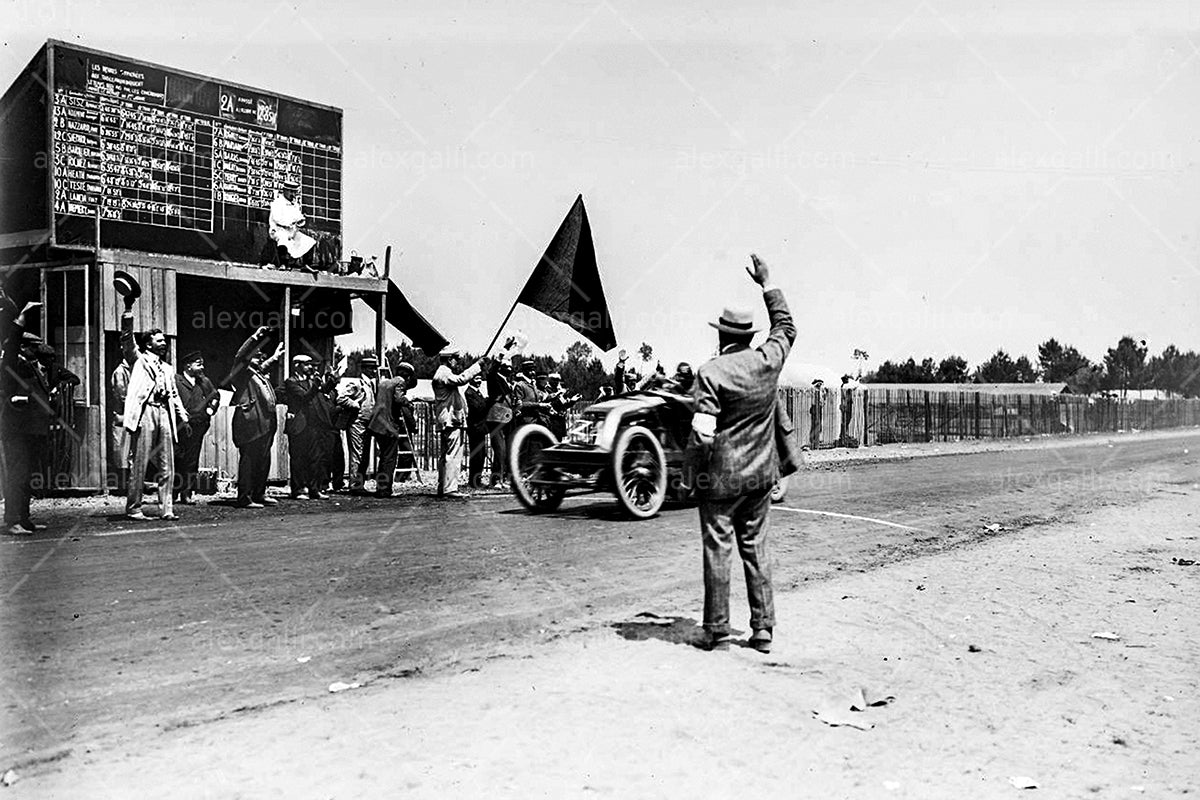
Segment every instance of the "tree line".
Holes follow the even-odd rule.
[[[1025,383],[1039,381],[1050,383],[1066,383],[1072,392],[1088,395],[1101,392],[1121,393],[1131,389],[1158,389],[1184,397],[1200,397],[1200,355],[1194,351],[1181,352],[1175,345],[1169,345],[1158,355],[1150,356],[1145,341],[1122,335],[1115,347],[1108,348],[1102,360],[1094,363],[1075,347],[1062,344],[1052,337],[1039,345],[1036,365],[1025,354],[1014,359],[1002,348],[972,370],[964,358],[954,355],[938,360],[926,357],[919,362],[911,357],[904,361],[886,361],[862,378],[863,383]]]

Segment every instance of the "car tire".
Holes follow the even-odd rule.
[[[541,470],[537,457],[542,450],[558,443],[557,437],[545,426],[533,423],[520,426],[514,433],[508,448],[508,465],[512,489],[519,502],[526,508],[535,513],[555,510],[560,506],[565,494],[565,489],[532,484],[531,479],[538,475]]]
[[[611,463],[614,491],[620,504],[625,511],[637,519],[647,519],[657,514],[667,495],[667,469],[664,451],[656,436],[647,428],[640,426],[632,426],[619,433],[613,448]]]

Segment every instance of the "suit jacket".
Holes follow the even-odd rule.
[[[179,424],[188,420],[188,414],[179,395],[174,374],[166,363],[150,352],[141,353],[131,370],[124,410],[124,427],[132,433],[139,430],[147,406],[154,402],[160,402],[164,405],[167,411],[172,441],[179,441]],[[154,395],[162,391],[166,396],[157,401]]]
[[[235,357],[234,366],[226,382],[234,387],[232,429],[232,435],[235,446],[241,446],[265,436],[274,436],[278,426],[276,414],[276,394],[266,373],[277,359],[274,355],[264,363],[262,372],[258,372],[251,364],[250,360],[266,341],[252,335],[241,347]]]
[[[696,414],[710,414],[717,419],[712,441],[702,443],[693,435],[688,455],[698,467],[693,484],[701,496],[711,499],[727,499],[771,488],[781,475],[779,445],[780,420],[777,399],[778,377],[797,333],[781,290],[773,289],[763,294],[771,322],[770,334],[763,344],[753,349],[743,346],[732,347],[704,364],[697,370],[694,392]]]
[[[463,392],[467,406],[466,419],[468,427],[481,427],[486,424],[486,418],[489,405],[488,399],[479,390],[471,385]]]
[[[210,409],[214,409],[219,401],[219,396],[211,381],[203,375],[197,377],[194,385],[189,383],[188,379],[182,374],[176,374],[176,387],[187,414],[187,418],[193,429],[194,435],[202,429],[206,430],[209,426],[211,421]]]
[[[377,435],[389,437],[399,437],[402,432],[398,421],[403,420],[410,437],[415,429],[415,416],[412,409],[412,403],[406,394],[408,386],[406,377],[395,377],[383,381],[379,386],[375,403],[367,422],[367,429]]]
[[[434,397],[435,422],[438,428],[453,427],[460,427],[465,424],[465,415],[466,405],[461,388],[473,377],[481,372],[481,364],[477,361],[461,373],[455,373],[445,364],[440,365],[435,372],[432,382]]]
[[[301,435],[309,428],[314,412],[313,405],[316,398],[320,393],[321,383],[315,378],[311,377],[303,379],[291,378],[284,381],[281,401],[287,406],[289,416],[285,431],[290,435]]]
[[[9,337],[4,345],[2,366],[0,366],[0,395],[3,399],[0,415],[5,435],[46,436],[55,413],[50,400],[50,385],[44,370],[38,362],[26,359],[18,353],[25,329],[20,324],[10,323]]]

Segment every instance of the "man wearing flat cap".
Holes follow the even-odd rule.
[[[38,358],[38,349],[43,340],[28,329],[34,327],[27,317],[42,304],[35,302],[27,303],[18,314],[14,303],[0,288],[0,325],[6,332],[0,369],[0,435],[4,441],[0,452],[4,468],[4,529],[9,535],[24,536],[45,528],[30,519],[31,482],[36,458],[44,449],[53,415],[50,400],[50,386],[43,367]]]
[[[200,351],[192,351],[183,356],[180,362],[181,370],[176,376],[176,386],[187,415],[190,430],[181,430],[175,453],[175,470],[174,492],[177,502],[186,505],[191,504],[198,484],[199,459],[203,441],[211,425],[211,419],[219,403],[219,393],[205,373],[204,357]]]
[[[323,499],[322,489],[325,479],[323,467],[325,460],[322,451],[322,431],[315,418],[321,411],[316,406],[318,395],[328,387],[313,373],[313,358],[304,354],[297,354],[291,358],[291,375],[284,382],[281,401],[287,406],[285,430],[289,443],[290,486],[292,499]]]
[[[727,650],[731,639],[729,603],[731,555],[735,542],[744,567],[750,611],[750,647],[765,653],[771,650],[775,617],[767,536],[771,490],[783,472],[794,471],[786,452],[781,459],[779,447],[780,424],[777,391],[779,375],[797,334],[782,292],[770,283],[768,266],[753,254],[747,273],[761,286],[771,325],[769,336],[757,349],[750,346],[754,332],[752,310],[727,308],[716,323],[708,323],[718,331],[719,354],[696,370],[694,390],[695,411],[687,454],[688,480],[698,495],[703,551],[705,648]]]

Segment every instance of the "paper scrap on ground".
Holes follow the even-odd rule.
[[[1016,788],[1021,789],[1035,789],[1039,788],[1037,782],[1031,778],[1023,776],[1015,776],[1009,778],[1010,784]]]
[[[331,693],[335,693],[353,689],[360,688],[362,684],[357,682],[352,683],[334,682],[329,685],[328,690]]]
[[[860,687],[852,692],[849,709],[853,711],[864,711],[870,707],[875,707],[887,705],[896,698],[894,696],[876,692],[866,687]]]
[[[832,727],[850,727],[862,730],[871,730],[875,725],[852,712],[827,708],[825,709],[813,709],[812,713],[816,719]]]
[[[1100,639],[1110,641],[1119,641],[1121,637],[1118,633],[1107,631],[1099,631],[1091,634],[1092,638]]]

